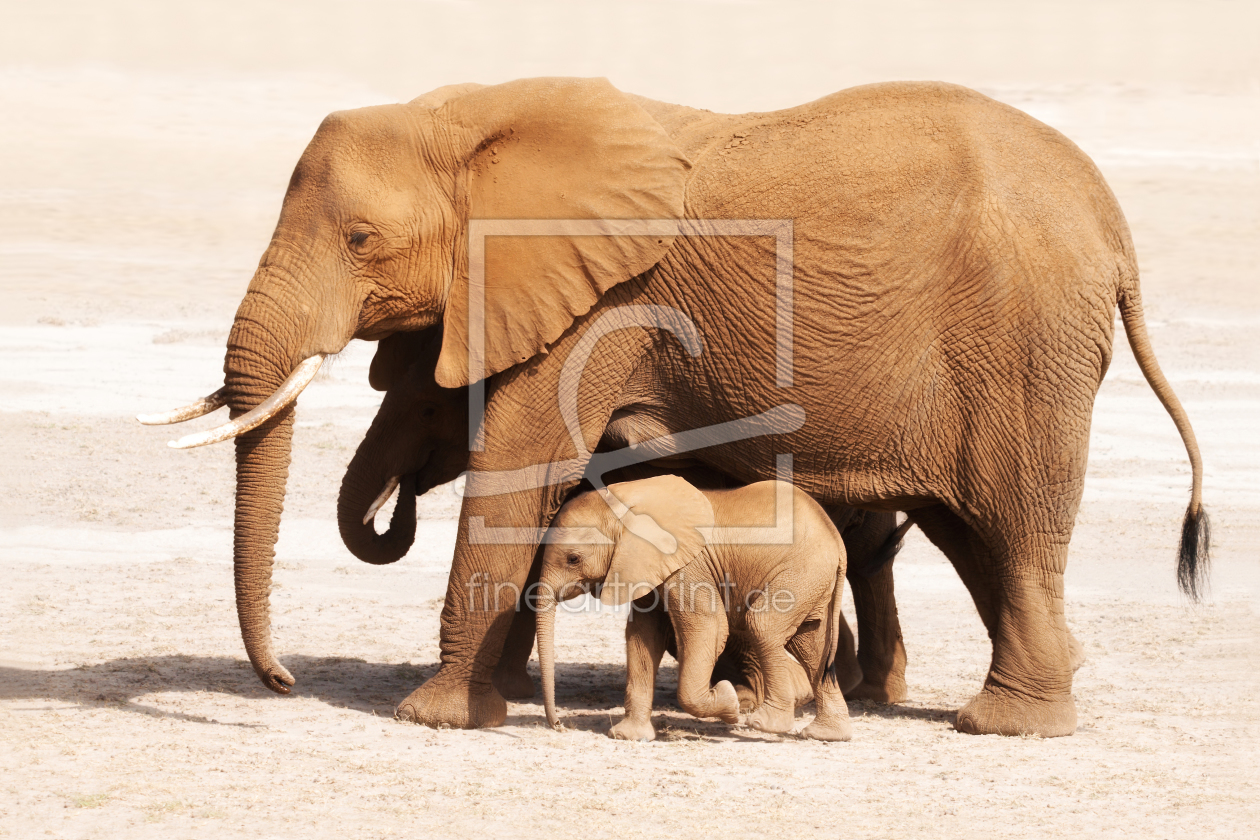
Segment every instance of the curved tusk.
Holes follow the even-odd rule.
[[[239,417],[211,430],[186,436],[168,444],[171,448],[186,449],[216,443],[235,437],[260,425],[278,413],[297,398],[318,372],[325,357],[320,353],[301,362],[274,393],[257,406]]]
[[[399,487],[401,476],[394,476],[387,481],[384,488],[369,507],[363,519],[363,524],[368,525],[374,518],[379,509],[385,505]]]
[[[157,414],[142,414],[136,416],[137,421],[145,425],[163,425],[179,423],[209,414],[227,403],[226,395],[227,391],[226,385],[209,395],[186,406],[163,413]]]

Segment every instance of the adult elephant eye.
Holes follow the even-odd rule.
[[[368,239],[370,234],[366,231],[356,231],[350,235],[349,240],[350,246],[357,251],[361,251]]]

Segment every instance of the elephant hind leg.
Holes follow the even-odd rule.
[[[1052,528],[1007,527],[1003,548],[994,547],[998,539],[987,540],[947,507],[940,505],[914,511],[911,515],[929,539],[947,555],[970,592],[993,645],[990,668],[983,689],[957,714],[956,729],[972,734],[1035,735],[1046,737],[1068,735],[1075,731],[1076,713],[1071,691],[1073,657],[1063,610],[1063,574],[1067,550],[1067,542],[1048,539]]]
[[[764,682],[764,694],[761,704],[746,717],[746,724],[764,732],[785,733],[791,731],[795,718],[797,691],[792,676],[794,665],[782,641],[782,618],[776,613],[769,610],[748,615],[747,622],[752,652],[758,663]]]
[[[846,698],[892,704],[903,702],[907,696],[905,673],[907,661],[894,593],[893,565],[890,561],[868,578],[851,572],[847,577],[853,597],[858,629],[856,665],[861,677],[854,686],[841,679]],[[837,662],[837,672],[843,676]]]
[[[800,732],[803,737],[819,740],[834,741],[849,741],[852,736],[852,727],[841,685],[834,682],[825,674],[819,679],[820,673],[827,665],[822,661],[826,655],[826,631],[820,622],[807,622],[788,642],[786,648],[802,665],[810,682],[818,686],[815,692],[816,714],[814,720]],[[837,667],[837,674],[842,673]]]

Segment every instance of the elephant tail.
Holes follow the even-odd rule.
[[[1178,555],[1177,577],[1180,590],[1193,601],[1198,601],[1206,591],[1210,557],[1210,524],[1202,503],[1203,468],[1200,452],[1193,429],[1182,405],[1161,370],[1149,341],[1136,274],[1121,285],[1118,304],[1126,335],[1144,377],[1174,422],[1188,454],[1193,473],[1191,498],[1184,517]]]
[[[827,681],[838,690],[840,686],[835,666],[836,657],[841,637],[840,626],[842,619],[842,602],[846,568],[846,561],[843,544],[840,543],[841,556],[837,569],[836,579],[826,618],[827,624],[826,648],[821,668],[816,671],[813,688],[816,694],[823,681]]]

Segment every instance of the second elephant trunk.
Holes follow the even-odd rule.
[[[364,520],[371,505],[386,484],[386,479],[370,477],[359,467],[360,453],[356,454],[344,477],[338,498],[337,516],[340,533],[346,547],[360,560],[375,565],[383,565],[395,562],[405,556],[414,542],[416,530],[416,478],[414,474],[403,475],[399,480],[398,497],[388,530],[381,535],[376,532],[373,519]]]

